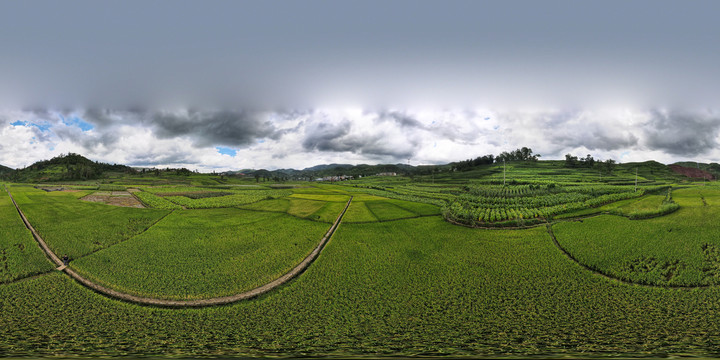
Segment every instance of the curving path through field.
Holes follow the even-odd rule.
[[[255,298],[272,290],[286,283],[301,274],[316,259],[339,225],[352,200],[352,195],[346,205],[319,243],[303,261],[285,274],[271,282],[251,290],[237,294],[228,296],[197,300],[169,300],[137,296],[124,293],[102,286],[83,277],[68,267],[63,265],[62,261],[48,246],[32,226],[13,198],[8,188],[5,188],[24,223],[49,259],[58,266],[58,269],[88,288],[108,297],[138,304],[166,307],[200,307],[222,305]]]
[[[640,283],[627,280],[614,276],[589,266],[581,262],[576,258],[561,245],[556,238],[552,229],[552,223],[547,223],[546,225],[548,233],[550,236],[555,246],[569,259],[586,270],[610,280],[617,281],[625,284],[645,287],[656,288],[679,289],[693,289],[715,287],[720,286],[720,285],[670,285],[648,284]],[[576,220],[562,220],[565,221],[578,221]]]

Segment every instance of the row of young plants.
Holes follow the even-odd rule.
[[[409,192],[401,193],[389,190],[379,186],[371,186],[367,187],[359,185],[351,185],[352,187],[345,188],[348,192],[358,192],[383,197],[401,200],[430,204],[440,206],[445,206],[448,202],[442,199],[427,197],[418,195],[418,194]]]
[[[152,193],[144,191],[138,191],[133,194],[147,207],[159,209],[165,209],[169,210],[180,209],[183,207],[178,205]]]
[[[668,188],[665,198],[659,207],[655,209],[650,209],[636,210],[626,214],[620,209],[616,209],[611,211],[610,213],[616,215],[625,216],[632,220],[647,219],[666,215],[672,213],[676,211],[680,208],[679,204],[673,201],[672,196],[672,188]]]
[[[539,202],[531,206],[504,205],[498,206],[492,204],[488,206],[482,204],[482,200],[475,199],[466,197],[459,197],[443,209],[444,217],[451,221],[473,226],[520,226],[538,222],[535,220],[550,219],[555,215],[578,210],[600,206],[608,203],[642,196],[645,192],[641,189],[636,192],[625,192],[613,193],[592,197],[588,195],[567,193],[561,198],[568,201],[557,203],[547,202]]]
[[[289,190],[245,190],[229,195],[217,197],[209,197],[194,199],[184,196],[167,196],[163,198],[188,209],[218,208],[227,207],[231,207],[253,203],[258,201],[278,198],[287,196],[293,193]]]

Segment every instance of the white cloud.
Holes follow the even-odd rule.
[[[524,146],[530,147],[546,159],[561,159],[567,153],[583,156],[588,153],[599,159],[612,158],[621,161],[642,161],[652,159],[667,163],[691,158],[701,161],[718,161],[720,151],[709,145],[720,143],[720,124],[712,111],[696,112],[621,109],[575,110],[538,109],[523,111],[485,110],[399,110],[324,109],[305,111],[221,112],[181,111],[178,125],[166,117],[158,126],[156,113],[149,111],[75,111],[61,113],[65,116],[77,116],[94,125],[93,129],[83,132],[76,123],[61,121],[57,111],[7,111],[0,114],[0,164],[13,167],[24,167],[36,161],[71,152],[82,154],[94,160],[136,166],[183,167],[205,171],[235,170],[245,168],[302,168],[324,163],[406,163],[409,158],[413,165],[443,163],[508,151]],[[220,154],[215,147],[228,145],[237,151],[235,156]],[[20,120],[26,125],[10,125]],[[42,129],[31,124],[43,124]]]

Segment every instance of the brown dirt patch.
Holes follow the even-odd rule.
[[[85,201],[96,202],[105,204],[109,205],[125,207],[144,208],[144,206],[133,196],[130,193],[122,191],[115,191],[111,192],[103,191],[99,191],[81,198],[81,200]]]
[[[712,174],[706,171],[695,168],[679,166],[680,165],[669,165],[670,169],[674,172],[678,173],[691,178],[703,178],[709,180],[713,180],[716,178]]]

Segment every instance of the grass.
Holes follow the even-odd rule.
[[[24,225],[21,219],[4,188],[0,187],[0,228],[0,283],[5,283],[25,277],[49,271],[54,268],[37,244],[29,231]]]
[[[175,212],[138,237],[70,263],[72,267],[84,276],[111,288],[131,294],[161,298],[180,299],[196,299],[230,295],[251,289],[276,279],[296,265],[317,245],[327,229],[326,225],[285,215],[234,209],[210,209]]]

